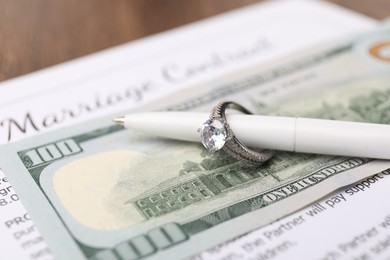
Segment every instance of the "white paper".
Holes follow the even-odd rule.
[[[324,199],[291,215],[226,244],[206,251],[199,255],[192,257],[193,260],[210,259],[218,260],[227,259],[258,259],[262,260],[269,259],[277,260],[286,259],[365,259],[389,259],[390,251],[390,210],[386,201],[382,201],[383,195],[388,193],[390,182],[390,169],[374,174],[373,176],[331,194]]]
[[[274,59],[302,48],[368,29],[374,24],[372,20],[321,2],[313,1],[276,1],[250,7],[144,39],[36,73],[2,83],[0,89],[0,144],[20,139],[101,116],[129,109],[190,86],[215,79],[230,72]],[[77,117],[69,115],[81,112]],[[87,105],[92,112],[86,111]]]
[[[0,145],[105,115],[116,113],[120,114],[124,111],[141,105],[196,84],[212,80],[239,69],[271,60],[314,44],[366,30],[374,26],[375,21],[335,6],[320,1],[277,1],[254,5],[232,12],[127,44],[38,72],[8,81],[0,84]],[[51,259],[52,257],[47,247],[3,173],[0,170],[0,259]]]

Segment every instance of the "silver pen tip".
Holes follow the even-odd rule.
[[[113,118],[113,122],[120,125],[124,126],[125,124],[125,118],[123,117],[119,117],[117,118]]]

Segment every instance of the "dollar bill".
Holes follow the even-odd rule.
[[[161,139],[130,131],[111,123],[111,116],[1,147],[0,152],[0,166],[9,177],[57,259],[176,259],[185,257],[269,223],[305,206],[338,188],[390,167],[390,162],[383,160],[279,152],[267,163],[259,167],[245,165],[223,153],[209,154],[198,144]],[[390,123],[390,35],[390,26],[385,25],[378,29],[354,38],[324,45],[264,66],[248,68],[215,81],[205,83],[145,106],[142,110],[209,110],[219,99],[234,99],[259,114],[287,115],[381,123]]]

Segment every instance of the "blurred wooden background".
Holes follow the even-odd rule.
[[[0,0],[0,81],[8,79],[44,68],[126,42],[169,29],[250,4],[262,1],[260,0],[110,0],[96,0],[92,1],[66,0],[59,1],[47,0],[36,0],[32,1],[20,0]],[[382,19],[390,15],[390,0],[330,0],[329,1],[377,19]]]

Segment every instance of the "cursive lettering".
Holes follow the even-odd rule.
[[[44,129],[48,129],[84,115],[93,113],[103,109],[117,105],[117,104],[130,101],[135,102],[140,102],[144,99],[145,95],[153,89],[153,85],[149,80],[136,86],[130,86],[122,91],[118,91],[103,95],[96,93],[91,103],[81,101],[72,108],[63,108],[57,111],[54,111],[42,116],[34,116],[32,111],[27,111],[20,119],[9,117],[0,120],[0,131],[2,127],[6,131],[0,133],[5,133],[5,137],[8,142],[12,141],[15,135],[18,134],[26,135],[33,131],[34,132],[39,132]]]
[[[30,112],[27,112],[24,117],[23,122],[24,123],[20,123],[16,120],[12,118],[9,118],[5,119],[0,122],[0,127],[5,127],[7,132],[8,132],[7,139],[9,142],[12,138],[12,133],[13,129],[15,129],[24,134],[26,134],[29,128],[30,129],[34,129],[35,131],[39,131],[39,129],[37,125],[32,118]]]
[[[266,38],[262,38],[253,45],[248,48],[240,49],[233,52],[219,53],[214,53],[210,54],[207,58],[198,63],[186,66],[180,65],[176,63],[170,63],[163,67],[161,72],[164,79],[172,83],[178,83],[183,81],[215,70],[221,67],[237,62],[247,59],[260,54],[274,47]]]

